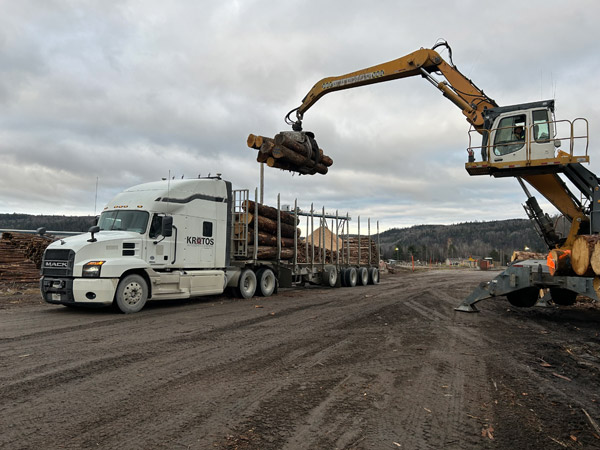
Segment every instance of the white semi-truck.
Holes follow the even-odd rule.
[[[253,232],[258,238],[259,224],[249,229],[251,213],[248,198],[248,190],[233,190],[231,183],[218,177],[157,181],[134,186],[119,194],[107,204],[94,227],[87,233],[58,240],[47,246],[42,263],[40,284],[41,294],[46,302],[68,306],[85,305],[93,306],[114,305],[125,314],[140,311],[148,300],[186,299],[191,297],[220,294],[230,287],[245,299],[257,295],[270,296],[280,287],[290,287],[297,283],[316,283],[332,287],[379,283],[377,249],[371,255],[372,239],[367,235],[368,246],[361,258],[360,230],[359,221],[358,256],[349,249],[348,215],[344,216],[309,213],[306,217],[307,234],[315,229],[314,220],[318,220],[319,230],[325,230],[326,221],[331,218],[330,246],[324,231],[315,246],[314,236],[310,241],[294,236],[292,255],[288,247],[286,257],[282,257],[281,208],[277,207],[276,255],[267,259],[258,259],[257,246],[250,246]],[[292,212],[296,220],[300,221],[298,207]]]

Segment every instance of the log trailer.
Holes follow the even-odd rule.
[[[600,193],[597,177],[581,164],[589,163],[588,148],[588,124],[586,119],[556,120],[554,114],[554,100],[500,106],[458,70],[452,59],[452,51],[447,42],[441,41],[430,49],[422,48],[398,59],[340,76],[324,78],[312,87],[299,106],[288,113],[284,120],[297,132],[302,132],[304,115],[323,95],[336,91],[420,75],[428,81],[461,110],[470,125],[466,169],[471,176],[486,175],[497,177],[516,177],[528,197],[523,207],[550,249],[570,250],[579,235],[594,235],[600,233]],[[549,275],[545,259],[514,264],[493,280],[477,288],[457,309],[470,312],[477,311],[475,304],[483,299],[498,296],[506,296],[511,304],[524,307],[535,305],[541,288],[548,288],[556,304],[573,304],[578,293],[599,300],[593,285],[593,278],[587,277]],[[530,194],[524,181],[539,192],[567,218],[571,225],[567,237],[559,236],[551,220],[541,209],[535,197]],[[449,62],[445,61],[436,50],[440,46],[448,51]],[[475,132],[481,136],[481,145],[473,144],[472,136]],[[580,195],[575,195],[562,178],[569,180]],[[444,79],[438,81],[434,74]]]
[[[42,297],[48,303],[70,306],[96,306],[115,305],[124,313],[139,312],[148,300],[186,299],[192,297],[223,293],[227,289],[234,290],[240,297],[249,298],[255,295],[270,296],[279,288],[306,283],[319,284],[331,287],[377,284],[379,280],[377,249],[370,238],[370,220],[368,224],[368,236],[360,236],[360,217],[358,221],[358,237],[350,237],[348,225],[351,217],[314,212],[302,213],[295,203],[293,212],[284,214],[278,201],[277,208],[268,208],[275,220],[269,218],[274,242],[266,253],[261,245],[261,223],[258,219],[263,206],[249,200],[249,190],[232,190],[232,183],[218,177],[150,182],[129,188],[110,201],[101,214],[97,225],[90,228],[88,233],[61,239],[47,246],[42,260],[40,286]],[[295,225],[291,226],[293,238],[283,239],[284,217]],[[306,236],[302,242],[297,231],[300,218],[306,218]]]

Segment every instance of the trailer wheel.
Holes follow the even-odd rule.
[[[267,297],[272,295],[275,291],[277,284],[277,280],[275,275],[273,271],[269,268],[263,267],[256,272],[256,276],[258,284],[258,291],[261,296]]]
[[[529,287],[505,294],[510,304],[517,307],[530,307],[534,306],[538,299],[539,293],[539,288],[533,287]]]
[[[350,267],[345,270],[344,274],[345,282],[345,286],[349,287],[353,287],[356,286],[357,282],[357,272],[355,268],[354,267]]]
[[[576,292],[561,288],[550,288],[550,293],[553,300],[555,304],[563,306],[569,306],[574,304],[576,300],[577,296]]]
[[[373,267],[369,268],[369,284],[371,284],[375,285],[379,283],[379,271],[376,267]]]
[[[327,286],[332,288],[336,286],[338,277],[338,273],[336,269],[332,267],[328,269],[325,269],[323,276],[324,282],[323,284]]]
[[[146,281],[142,276],[135,274],[131,274],[121,280],[118,285],[115,296],[115,303],[121,312],[127,314],[138,312],[144,307],[148,297],[148,287]]]
[[[256,291],[257,285],[257,279],[255,273],[250,269],[244,269],[240,275],[238,288],[241,298],[248,299],[253,297]]]
[[[358,270],[358,284],[365,286],[368,284],[369,278],[369,274],[367,268],[361,266]]]

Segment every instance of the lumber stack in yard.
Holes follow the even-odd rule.
[[[247,147],[258,150],[257,162],[264,163],[271,167],[298,173],[303,174],[313,175],[317,173],[322,174],[326,174],[333,161],[330,157],[324,154],[310,133],[305,133],[289,131],[279,133],[272,138],[251,134],[247,137]]]
[[[22,233],[4,232],[0,240],[0,282],[5,283],[26,283],[37,282],[40,277],[40,267],[44,251],[51,241],[35,235]]]

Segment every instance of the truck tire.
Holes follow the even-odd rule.
[[[256,291],[257,285],[257,279],[255,273],[250,269],[246,269],[241,272],[239,279],[238,289],[240,296],[245,299],[248,299],[253,297]]]
[[[331,287],[335,287],[337,283],[338,275],[337,271],[334,267],[330,267],[332,268],[325,269],[323,273],[323,284],[326,286]]]
[[[569,306],[574,304],[576,300],[577,296],[576,292],[561,288],[550,288],[550,293],[553,300],[555,304],[563,306]]]
[[[364,267],[360,267],[358,270],[358,284],[365,286],[367,285],[369,280],[369,276],[368,269]]]
[[[273,271],[269,268],[263,267],[256,272],[256,276],[258,285],[258,291],[259,295],[266,297],[271,296],[275,292],[277,285],[277,280],[275,275]]]
[[[531,307],[535,305],[538,299],[539,295],[539,288],[533,287],[529,287],[505,294],[510,304],[517,307]]]
[[[369,284],[375,285],[379,283],[379,271],[376,267],[372,267],[370,268],[369,269]]]
[[[350,287],[355,287],[357,283],[357,272],[355,268],[351,267],[346,269],[344,273],[345,281],[345,286]]]
[[[116,305],[121,312],[127,314],[139,312],[144,306],[148,297],[148,286],[146,281],[142,276],[135,274],[131,274],[121,280],[118,285],[115,296],[115,301]]]

